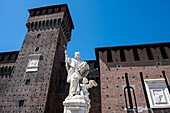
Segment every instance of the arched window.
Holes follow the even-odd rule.
[[[1,73],[5,72],[4,71],[4,67],[1,68]]]
[[[38,22],[35,22],[35,29],[39,28],[38,27]]]
[[[30,26],[31,28],[30,23],[27,23],[26,25],[28,29],[29,30],[30,30]]]
[[[46,23],[46,27],[50,26],[49,25],[49,20],[47,20]]]
[[[36,47],[35,51],[39,51],[39,47]]]
[[[54,26],[53,25],[53,20],[50,20],[50,27]]]
[[[45,19],[42,24],[43,29],[45,26]]]
[[[11,72],[12,70],[11,65],[8,69],[8,72]]]
[[[59,18],[58,21],[58,25],[61,25],[61,18]]]
[[[41,21],[39,21],[39,29],[41,26]]]
[[[32,22],[31,25],[31,29],[35,28],[34,27],[34,22]]]
[[[4,70],[4,72],[7,72],[8,68],[7,65]]]
[[[58,25],[57,24],[57,19],[54,19],[54,26]]]

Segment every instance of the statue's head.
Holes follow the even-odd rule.
[[[85,84],[88,83],[88,79],[84,77],[82,82]]]
[[[75,57],[74,55],[75,59],[80,60],[81,56],[80,57],[80,52],[75,52]]]

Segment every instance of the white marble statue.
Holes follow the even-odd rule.
[[[80,78],[81,80],[83,76],[87,76],[88,72],[89,71],[85,71],[89,69],[89,67],[87,63],[83,61],[80,60],[81,56],[80,58],[80,52],[75,52],[75,58],[72,58],[68,57],[67,51],[65,50],[66,67],[67,73],[68,71],[67,82],[70,83],[69,96],[70,97],[72,97],[79,94],[80,92],[80,86],[79,84]]]
[[[91,100],[89,98],[89,94],[88,89],[94,87],[92,86],[97,86],[98,84],[93,80],[89,80],[88,82],[88,79],[84,77],[82,83],[81,85],[80,83],[81,91],[80,93],[83,98],[84,98],[88,105],[88,109],[87,113],[88,113],[91,106],[90,103]],[[89,81],[89,85],[88,83]]]
[[[97,86],[97,83],[93,80],[89,80],[85,77],[88,75],[89,71],[89,64],[88,66],[87,62],[83,61],[80,60],[80,52],[75,52],[75,54],[74,58],[71,58],[68,56],[66,48],[65,49],[65,53],[66,69],[68,73],[67,78],[67,82],[70,83],[69,94],[68,96],[63,103],[64,107],[64,113],[89,113],[89,110],[91,106],[90,103],[89,94],[88,89],[94,87],[92,86]],[[82,83],[80,82],[81,80],[82,82]]]

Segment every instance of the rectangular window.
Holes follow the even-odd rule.
[[[29,85],[30,83],[30,79],[27,79],[25,83],[25,85]]]
[[[19,107],[24,106],[24,100],[20,100],[18,101],[19,103]]]

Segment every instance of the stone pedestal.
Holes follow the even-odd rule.
[[[83,99],[71,99],[67,100],[67,99],[63,102],[64,108],[64,113],[88,113],[88,106],[87,102]]]

